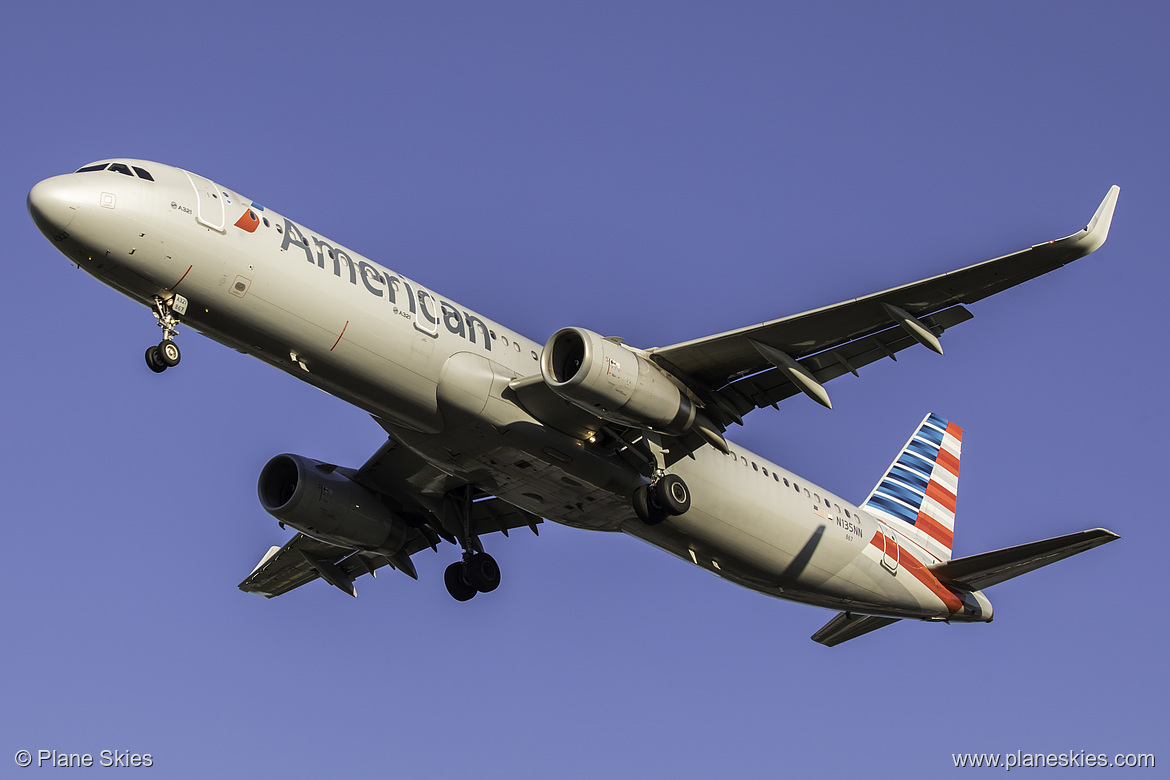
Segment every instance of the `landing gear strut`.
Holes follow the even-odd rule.
[[[468,601],[478,593],[492,592],[499,586],[501,576],[500,569],[494,558],[484,552],[478,538],[471,530],[471,502],[472,486],[468,485],[458,491],[453,491],[446,496],[443,505],[444,516],[442,522],[445,529],[456,537],[463,548],[462,560],[452,564],[445,569],[444,580],[449,594],[458,601]]]
[[[145,359],[150,370],[159,374],[167,368],[177,366],[181,359],[181,353],[174,341],[179,323],[175,313],[184,314],[187,306],[187,299],[180,295],[174,295],[169,300],[156,296],[154,300],[154,313],[163,332],[163,340],[156,346],[151,346],[146,350]]]
[[[636,515],[647,525],[657,525],[670,516],[683,515],[690,508],[690,492],[686,484],[679,476],[671,474],[661,474],[652,484],[639,486],[633,493],[633,504]]]

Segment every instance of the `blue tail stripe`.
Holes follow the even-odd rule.
[[[936,445],[929,445],[917,439],[912,439],[907,448],[907,450],[915,452],[923,456],[933,463],[936,459],[940,448]]]
[[[942,418],[933,413],[928,416],[928,421],[932,424],[945,431],[951,421]]]
[[[917,514],[909,508],[899,503],[879,495],[875,494],[867,503],[867,505],[873,505],[909,523],[913,524],[917,518]]]
[[[895,463],[904,466],[920,474],[928,480],[933,472],[934,463],[923,460],[912,453],[904,452]]]
[[[913,506],[918,507],[922,505],[924,498],[923,494],[918,493],[891,480],[885,480],[878,486],[877,493],[886,495],[890,497],[899,499]]]
[[[905,468],[896,465],[890,468],[889,476],[894,477],[912,487],[916,488],[924,494],[929,483],[929,479]]]
[[[929,441],[936,445],[941,445],[943,438],[943,433],[934,428],[923,425],[916,434],[916,436]]]

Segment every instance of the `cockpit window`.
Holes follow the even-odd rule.
[[[128,166],[122,163],[112,163],[109,167],[110,171],[122,173],[133,178],[134,174],[130,170]]]
[[[150,181],[154,181],[154,180],[150,173],[144,169],[133,165],[133,170],[137,173],[139,177],[145,180]]]
[[[105,170],[108,164],[106,163],[99,164],[91,165],[83,167],[76,171],[76,173],[91,172],[100,171]]]

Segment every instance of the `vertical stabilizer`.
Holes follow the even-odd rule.
[[[953,540],[962,432],[960,427],[934,414],[928,414],[863,504],[863,509],[888,523],[940,561],[950,560]]]

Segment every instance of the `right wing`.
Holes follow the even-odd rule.
[[[542,519],[486,493],[435,468],[391,437],[359,470],[351,472],[354,481],[373,492],[403,521],[413,528],[403,548],[393,556],[336,546],[299,533],[283,546],[270,548],[251,574],[239,586],[240,590],[271,598],[283,594],[317,578],[322,578],[344,592],[357,596],[353,583],[357,577],[388,565],[417,580],[417,573],[410,557],[426,548],[435,549],[444,540],[453,542],[463,531],[455,525],[462,512],[467,514],[472,545],[481,550],[477,537],[497,531],[507,536],[510,529],[528,526],[535,534]],[[463,500],[463,509],[454,506],[454,495]]]
[[[390,563],[386,557],[331,545],[299,533],[282,547],[272,547],[252,572],[239,586],[240,590],[270,598],[281,595],[321,576],[324,570],[328,582],[356,597],[353,581],[365,572],[374,575],[375,570]],[[407,573],[416,578],[412,564]],[[409,565],[409,554],[404,558]]]

